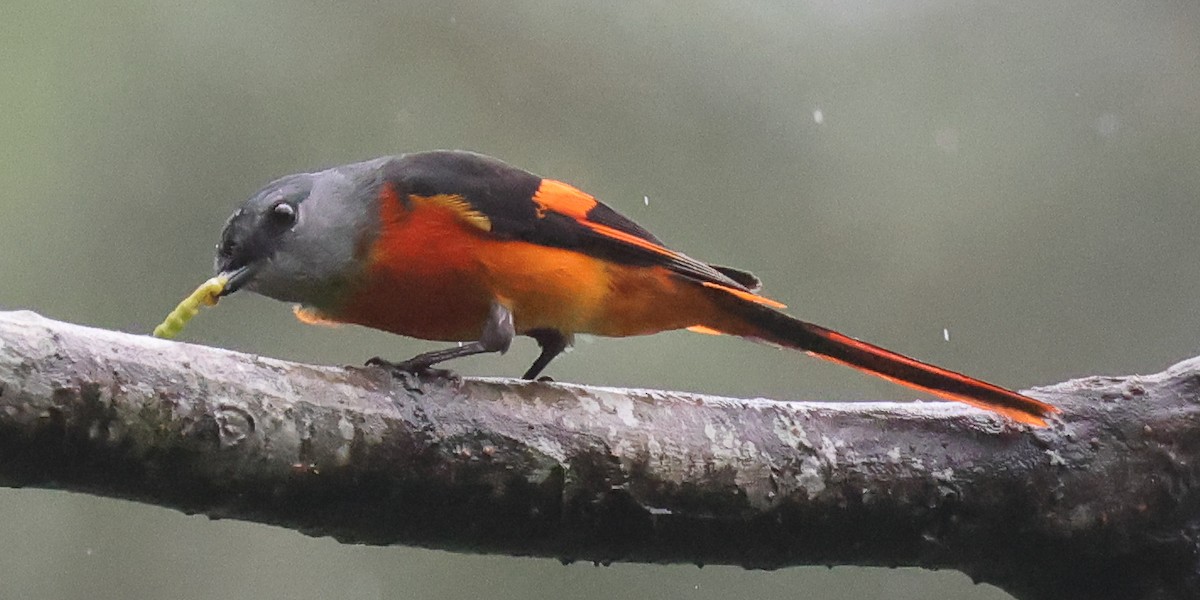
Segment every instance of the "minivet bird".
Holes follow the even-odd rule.
[[[580,334],[625,337],[680,329],[737,336],[809,353],[947,399],[993,411],[1021,423],[1042,426],[1057,409],[1036,399],[887,350],[782,313],[783,305],[760,294],[760,281],[748,272],[702,262],[666,247],[656,236],[588,194],[562,181],[544,178],[483,154],[442,150],[387,157],[276,179],[251,197],[227,220],[217,247],[216,268],[222,282],[221,297],[242,288],[295,305],[301,321],[352,323],[410,337],[460,343],[395,363],[371,359],[395,371],[421,372],[450,359],[482,353],[506,351],[516,335],[533,337],[542,351],[523,376],[532,380]]]

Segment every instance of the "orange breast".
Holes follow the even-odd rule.
[[[482,267],[476,259],[478,241],[450,210],[436,208],[404,211],[399,202],[385,201],[381,204],[397,208],[384,211],[381,233],[371,249],[363,282],[336,312],[337,319],[408,336],[434,340],[463,341],[478,339],[491,297],[490,291],[481,276]]]

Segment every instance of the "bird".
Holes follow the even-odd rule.
[[[667,247],[659,238],[589,194],[563,181],[542,177],[493,157],[462,150],[434,150],[384,157],[276,179],[253,195],[226,220],[217,249],[214,269],[225,281],[220,297],[243,289],[294,305],[297,318],[308,323],[350,323],[414,338],[457,343],[395,363],[376,358],[367,361],[399,373],[422,373],[452,359],[483,353],[505,353],[517,335],[534,339],[541,352],[522,377],[533,380],[581,334],[610,337],[638,336],[679,329],[735,336],[808,353],[946,399],[966,403],[1032,426],[1043,426],[1058,409],[1026,395],[917,360],[783,313],[784,305],[761,294],[761,281],[749,272],[699,261]]]

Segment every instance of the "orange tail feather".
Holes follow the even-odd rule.
[[[965,403],[1000,414],[1019,422],[1041,427],[1047,426],[1046,418],[1061,411],[1053,406],[1004,388],[908,357],[819,326],[796,319],[773,309],[729,295],[715,297],[717,305],[725,310],[728,321],[718,324],[705,324],[713,329],[807,352],[820,358],[845,365],[908,387],[927,392],[942,398]]]

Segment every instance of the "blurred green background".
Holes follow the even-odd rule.
[[[1032,386],[1087,374],[1152,372],[1200,352],[1200,201],[1200,5],[1187,1],[893,2],[889,0],[611,3],[513,2],[84,2],[8,0],[0,10],[0,308],[31,308],[53,318],[144,333],[209,273],[214,242],[228,211],[277,175],[414,150],[457,147],[482,151],[588,190],[694,257],[754,270],[795,315],[1009,386]],[[467,556],[413,549],[346,546],[256,524],[210,521],[154,507],[48,491],[0,490],[0,598],[621,598],[1000,599],[1008,595],[951,572],[813,567],[762,573],[725,567],[560,565],[552,560]],[[733,339],[677,333],[632,340],[583,340],[548,371],[559,380],[798,399],[909,399],[914,394],[842,368]],[[435,345],[356,329],[300,326],[283,305],[249,295],[231,298],[190,325],[187,340],[307,361],[354,364],[374,354],[402,358]],[[471,359],[455,365],[466,374],[519,374],[537,352],[526,340],[506,356]]]

